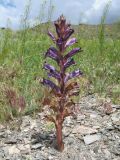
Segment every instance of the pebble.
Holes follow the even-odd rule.
[[[20,154],[20,150],[18,149],[16,145],[12,145],[14,146],[8,147],[8,151],[10,155],[13,154]]]
[[[40,149],[44,146],[42,144],[38,143],[36,144],[31,146],[31,149]]]
[[[88,134],[97,133],[98,131],[96,129],[89,127],[81,125],[82,126],[76,125],[73,129],[72,133],[74,134],[78,133],[76,134],[83,134],[84,135]]]
[[[89,144],[88,145],[92,143],[100,140],[101,139],[101,135],[94,134],[96,135],[87,135],[83,137],[85,144]]]

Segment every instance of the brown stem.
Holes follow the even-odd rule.
[[[57,145],[57,149],[61,152],[62,152],[64,148],[64,144],[62,140],[62,123],[57,123],[56,127],[56,131]]]

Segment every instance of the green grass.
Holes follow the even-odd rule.
[[[46,31],[48,29],[54,31],[53,25],[50,24],[50,20],[48,20],[49,23],[45,24],[37,25],[36,27],[30,28],[28,24],[29,24],[28,19],[30,6],[28,5],[24,16],[22,20],[22,30],[16,32],[9,29],[0,30],[0,121],[8,120],[16,115],[7,98],[6,99],[5,91],[8,89],[13,90],[19,96],[24,96],[26,103],[26,108],[23,114],[29,114],[37,112],[35,111],[40,111],[42,106],[41,102],[44,95],[44,88],[40,85],[39,80],[45,73],[42,68],[44,60],[44,54],[47,50],[53,44],[49,37],[47,36]],[[100,95],[98,96],[110,97],[114,103],[120,103],[120,27],[119,23],[111,25],[104,25],[104,22],[102,20],[101,25],[95,26],[85,25],[73,26],[75,29],[75,37],[77,38],[78,42],[75,47],[80,47],[84,50],[77,55],[75,57],[77,64],[78,65],[70,69],[79,68],[84,72],[84,77],[77,80],[81,83],[81,89],[80,96],[84,96],[87,94],[91,94],[96,93]],[[53,12],[50,9],[49,12]],[[72,47],[68,49],[69,51]]]
[[[40,32],[31,30],[27,31],[27,35],[23,47],[23,43],[20,37],[21,32],[15,32],[8,30],[1,30],[2,39],[0,39],[1,45],[1,50],[0,57],[1,55],[0,68],[0,91],[1,89],[0,98],[0,119],[9,118],[11,113],[10,112],[10,107],[5,96],[5,89],[15,90],[18,95],[23,95],[21,96],[25,97],[27,107],[24,113],[29,114],[41,108],[41,100],[44,94],[44,88],[40,85],[39,80],[45,74],[42,67],[44,60],[44,54],[48,48],[52,43],[52,42],[46,34],[38,33]],[[99,47],[99,39],[96,37],[92,39],[88,39],[83,37],[80,37],[78,33],[75,35],[79,41],[75,46],[81,46],[84,52],[80,52],[75,58],[77,62],[77,66],[73,67],[75,68],[79,67],[84,73],[84,78],[89,84],[89,86],[85,92],[81,92],[82,96],[88,92],[91,93],[98,93],[100,96],[109,97],[113,100],[114,103],[119,103],[120,89],[119,79],[120,77],[120,39],[105,38],[102,53]],[[9,33],[6,39],[6,32]],[[84,83],[81,80],[80,78],[80,83]],[[85,85],[82,89],[86,89]]]

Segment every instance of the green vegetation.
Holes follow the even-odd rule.
[[[17,31],[13,31],[10,29],[0,29],[0,121],[7,120],[18,114],[14,111],[16,106],[12,106],[9,102],[9,98],[6,98],[6,90],[10,90],[15,92],[17,96],[24,96],[26,103],[26,108],[23,114],[29,114],[34,113],[41,110],[41,101],[44,95],[44,91],[42,87],[39,82],[40,77],[45,76],[43,71],[42,66],[44,59],[44,54],[47,49],[50,46],[51,42],[45,31],[49,28],[49,30],[53,30],[53,27],[48,20],[49,23],[39,25],[37,20],[37,26],[32,28],[29,27],[29,21],[28,19],[30,10],[28,5],[26,11],[21,21],[22,25],[21,30]],[[119,23],[111,25],[104,25],[103,21],[102,25],[94,26],[81,25],[77,26],[72,26],[76,29],[75,35],[78,41],[77,46],[81,46],[84,51],[75,56],[77,60],[77,64],[76,68],[80,67],[84,74],[83,78],[79,80],[82,88],[80,96],[83,96],[87,94],[98,93],[100,96],[109,97],[112,99],[113,103],[120,103],[120,39],[120,32]],[[50,9],[49,12],[53,12]],[[51,18],[51,14],[50,17],[47,18]]]

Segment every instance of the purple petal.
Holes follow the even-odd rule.
[[[74,32],[74,30],[69,28],[70,29],[67,29],[65,34],[64,41],[66,41]]]
[[[56,20],[54,23],[54,24],[56,28],[56,31],[59,38],[60,36],[60,29],[58,24]]]
[[[56,39],[54,35],[49,31],[48,30],[48,34],[53,41],[55,42]]]
[[[58,51],[53,47],[50,47],[47,52],[46,51],[45,57],[49,57],[57,61],[58,63],[59,61]]]
[[[83,74],[79,69],[77,70],[72,72],[67,75],[66,76],[64,80],[64,82],[67,82],[69,79],[77,77]]]
[[[53,77],[59,80],[61,79],[61,77],[59,73],[55,72],[50,72],[49,74],[48,72],[48,77]]]
[[[69,58],[64,65],[64,69],[68,68],[70,66],[75,64],[75,62],[73,58]]]
[[[42,83],[41,81],[42,84],[47,86],[51,88],[51,89],[55,89],[59,94],[60,92],[60,88],[55,84],[51,81],[47,79],[44,79],[44,77]]]
[[[59,72],[57,71],[56,70],[54,67],[46,63],[44,65],[44,69],[49,70],[50,74],[49,72],[48,75],[50,78],[51,76],[59,80],[60,80],[61,77]]]
[[[72,45],[77,42],[76,38],[71,38],[73,39],[70,39],[66,42],[65,47],[65,48]]]
[[[64,42],[62,39],[63,38],[59,38],[56,43],[60,50],[61,52],[63,50],[63,46]]]
[[[63,57],[66,59],[69,58],[73,56],[81,50],[81,48],[76,48],[72,50],[71,51]]]
[[[52,66],[46,63],[44,65],[44,69],[51,71],[55,71],[55,68]]]

